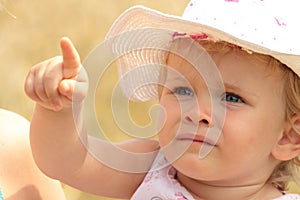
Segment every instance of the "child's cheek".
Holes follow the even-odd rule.
[[[157,124],[157,132],[159,133],[164,126],[167,118],[167,116],[165,108],[161,105],[159,105],[158,108]]]

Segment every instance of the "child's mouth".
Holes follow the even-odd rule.
[[[206,145],[215,146],[216,141],[215,143],[213,140],[212,140],[202,135],[192,134],[189,133],[185,134],[179,134],[176,138],[177,140],[182,141],[186,141],[192,143],[204,144]]]

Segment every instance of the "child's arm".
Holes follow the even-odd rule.
[[[105,142],[88,137],[85,131],[81,112],[83,108],[82,101],[87,92],[87,78],[85,73],[81,68],[79,55],[70,40],[65,38],[61,40],[62,58],[58,57],[47,60],[33,67],[28,75],[25,85],[25,91],[30,98],[37,102],[33,115],[31,123],[31,143],[34,157],[41,170],[49,176],[57,179],[81,190],[99,195],[123,198],[129,198],[140,183],[144,177],[145,173],[134,174],[121,172],[110,168],[95,159],[92,155],[87,152],[86,145],[90,149],[98,149],[102,150],[100,146],[105,146]],[[132,151],[137,153],[142,152],[149,152],[159,149],[156,141],[135,140],[130,142],[119,144],[120,148]],[[76,112],[80,114],[73,117],[72,103],[77,106]],[[74,91],[74,84],[78,84],[79,90]],[[75,122],[79,131],[76,129]]]

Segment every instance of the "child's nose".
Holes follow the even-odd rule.
[[[185,112],[184,121],[187,123],[192,123],[198,126],[199,125],[203,125],[209,127],[211,126],[212,122],[210,111],[206,106],[204,107],[200,107],[200,105],[197,105],[198,108],[194,107],[190,109],[188,110],[190,111]]]

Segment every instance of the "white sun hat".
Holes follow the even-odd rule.
[[[106,37],[110,44],[113,52],[120,56],[125,55],[119,62],[119,71],[121,78],[121,85],[126,95],[133,100],[145,101],[157,98],[157,88],[154,83],[158,82],[159,70],[159,65],[163,65],[165,52],[175,35],[186,35],[192,37],[209,37],[216,40],[225,41],[243,48],[247,50],[272,56],[289,67],[299,76],[300,72],[300,21],[299,3],[295,0],[192,0],[187,6],[182,17],[165,14],[142,6],[135,6],[127,10],[115,21]],[[148,64],[157,64],[157,70],[145,68]],[[130,71],[136,71],[128,75]],[[150,49],[158,49],[155,51]]]

